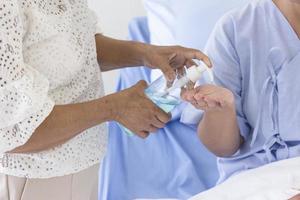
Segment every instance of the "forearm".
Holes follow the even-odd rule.
[[[147,45],[142,43],[130,41],[115,40],[97,33],[96,37],[97,54],[97,58],[100,65],[102,71],[107,71],[117,69],[123,67],[140,66],[144,64],[144,60],[145,52],[147,48]]]
[[[227,157],[232,155],[238,150],[240,146],[243,141],[238,127],[237,120],[234,108],[221,108],[223,109],[210,111],[205,112],[202,120],[198,128],[198,133],[201,140],[206,147],[212,152],[216,155],[220,157]]]
[[[49,149],[57,146],[63,144],[83,131],[87,129],[107,121],[111,120],[112,114],[110,103],[108,102],[110,97],[105,97],[101,99],[89,102],[69,105],[55,106],[52,112],[46,119],[36,130],[26,144],[15,149],[11,153],[29,153],[41,151]]]

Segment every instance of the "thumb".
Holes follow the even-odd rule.
[[[141,80],[135,85],[138,89],[142,90],[146,89],[148,86],[147,82],[145,80]]]

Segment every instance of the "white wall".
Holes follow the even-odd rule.
[[[96,12],[99,17],[100,22],[102,30],[105,35],[120,39],[126,39],[127,34],[127,30],[128,24],[131,19],[136,16],[144,16],[145,14],[142,3],[142,0],[88,0],[91,8]],[[117,78],[118,71],[109,72],[103,73],[103,75],[105,86],[105,90],[107,94],[113,92]]]

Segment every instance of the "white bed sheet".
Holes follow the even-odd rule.
[[[300,193],[300,157],[298,157],[273,163],[256,169],[246,171],[234,176],[223,183],[205,192],[201,193],[190,199],[191,200],[260,200],[286,200]]]

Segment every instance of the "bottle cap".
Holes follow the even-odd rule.
[[[202,62],[199,66],[195,66],[195,65],[187,69],[186,75],[190,81],[194,82],[194,83],[198,81],[201,77],[202,75],[205,71],[209,71],[208,72],[211,80],[213,78],[212,73],[210,69],[203,63]]]

